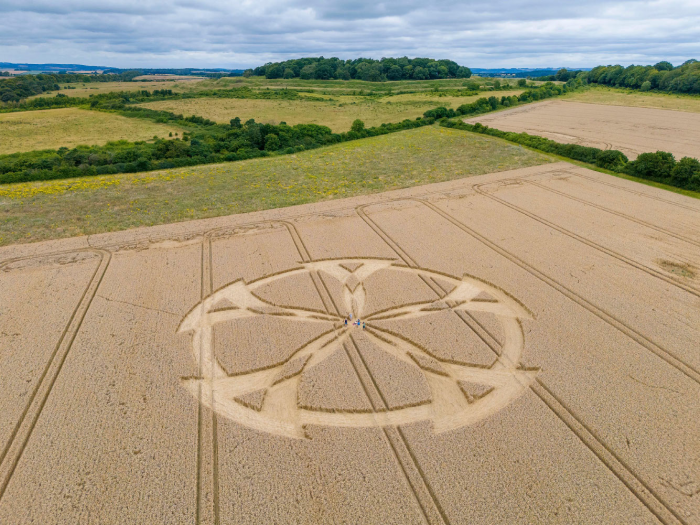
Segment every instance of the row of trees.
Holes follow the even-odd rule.
[[[660,151],[640,154],[634,161],[630,161],[623,153],[617,150],[606,150],[574,144],[562,144],[546,138],[525,133],[506,132],[477,123],[472,125],[464,122],[444,121],[440,125],[465,130],[497,137],[549,153],[555,154],[576,160],[592,164],[609,170],[690,190],[700,191],[700,160],[686,156],[677,162],[671,153]]]
[[[333,79],[344,80],[356,79],[375,82],[385,81],[443,79],[450,78],[470,78],[471,70],[450,60],[436,60],[428,58],[383,58],[379,60],[360,58],[352,60],[344,60],[337,58],[309,57],[273,63],[269,63],[254,69],[246,70],[243,76],[264,76],[269,79],[290,78],[325,80]]]
[[[41,97],[17,101],[9,101],[3,104],[2,111],[6,112],[67,107],[72,107],[88,105],[93,108],[100,109],[122,109],[125,105],[158,100],[174,100],[192,98],[212,98],[263,99],[288,100],[300,99],[298,91],[285,89],[275,90],[268,89],[260,90],[254,90],[247,87],[238,88],[209,90],[203,90],[194,92],[178,93],[168,89],[111,92],[98,94],[91,94],[88,98],[82,97],[68,97],[60,93],[53,97]],[[308,96],[305,100],[318,100],[318,97]]]
[[[338,134],[331,131],[328,127],[311,124],[289,126],[284,123],[278,125],[260,124],[251,119],[244,123],[238,118],[232,119],[229,125],[218,124],[199,117],[186,117],[166,112],[157,112],[140,108],[131,108],[135,116],[147,115],[189,127],[193,131],[183,134],[182,139],[157,139],[152,142],[137,142],[119,141],[100,146],[81,146],[71,149],[66,148],[0,155],[0,184],[119,173],[128,173],[246,159],[270,155],[275,152],[287,154],[345,141],[380,135],[432,124],[434,119],[407,120],[394,124],[383,124],[377,127],[365,128],[361,120],[354,121],[350,131]]]
[[[18,102],[31,96],[37,95],[45,92],[58,91],[61,83],[71,83],[80,82],[85,83],[100,82],[130,81],[141,73],[137,71],[130,71],[118,75],[110,74],[89,75],[68,73],[48,74],[26,74],[0,79],[0,102],[4,103],[13,102]]]
[[[493,96],[480,98],[474,102],[469,104],[463,104],[456,109],[441,107],[435,108],[424,112],[424,117],[437,119],[479,114],[534,101],[542,100],[563,94],[580,86],[580,82],[575,79],[564,85],[556,85],[550,82],[542,85],[536,88],[529,89],[516,96],[505,96],[499,97]]]
[[[579,74],[584,73],[582,70],[570,70],[563,68],[559,70],[553,75],[537,77],[537,80],[544,81],[557,81],[566,82],[572,79],[576,79]]]
[[[586,80],[591,83],[645,90],[656,90],[677,93],[700,93],[700,64],[697,60],[691,59],[677,67],[666,61],[660,62],[652,66],[633,65],[626,67],[619,65],[598,66],[586,74]]]

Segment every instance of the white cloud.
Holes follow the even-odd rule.
[[[479,0],[464,2],[445,0],[428,3],[416,0],[392,1],[360,0],[350,1],[245,0],[238,2],[203,0],[164,2],[148,0],[0,0],[0,60],[10,62],[50,62],[129,67],[248,67],[271,61],[301,56],[375,57],[408,55],[451,59],[472,67],[593,66],[602,63],[652,63],[665,58],[675,63],[700,55],[700,2],[683,0],[582,0],[576,3],[551,0]]]

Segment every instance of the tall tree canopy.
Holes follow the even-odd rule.
[[[357,79],[375,82],[385,81],[438,79],[451,78],[470,78],[471,70],[450,60],[438,60],[427,58],[383,58],[379,60],[364,58],[349,60],[342,60],[337,58],[309,57],[262,65],[252,70],[252,74],[272,79],[281,78],[294,78],[326,80],[333,79],[344,80]]]

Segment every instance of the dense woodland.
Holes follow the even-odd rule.
[[[374,82],[408,80],[419,80],[457,78],[470,78],[471,70],[450,60],[436,60],[428,58],[383,58],[379,60],[360,58],[352,60],[344,60],[336,58],[312,57],[267,64],[247,71],[244,75],[264,76],[269,79],[290,78],[325,80],[335,79],[340,80],[349,80],[354,79]]]
[[[700,93],[700,63],[696,60],[692,59],[675,68],[670,62],[663,61],[651,66],[632,65],[625,68],[620,65],[599,66],[591,70],[586,76],[588,82],[597,84],[638,89],[643,91],[656,90],[674,93],[685,93],[696,94]]]

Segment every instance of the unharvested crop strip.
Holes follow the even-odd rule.
[[[449,521],[439,503],[405,437],[398,427],[383,427],[382,430],[391,449],[426,522],[430,524],[440,524],[449,525]],[[370,404],[375,412],[388,410],[388,405],[360,352],[351,336],[352,345],[354,352],[350,350],[349,345],[342,344],[347,356]],[[292,223],[284,222],[303,261],[308,263],[312,259],[298,232]],[[323,288],[335,310],[337,315],[341,313],[321,275],[317,272],[312,272],[322,286],[318,286],[314,278],[314,284],[324,305],[328,304],[321,289]],[[326,313],[331,313],[329,308]]]
[[[0,457],[0,501],[4,495],[11,479],[56,381],[62,369],[72,345],[76,338],[83,321],[101,283],[111,259],[111,253],[103,250],[91,249],[85,251],[98,254],[100,261],[69,320],[40,377]],[[14,261],[5,261],[2,266]],[[28,257],[22,259],[30,259],[35,257]]]
[[[666,282],[700,298],[700,291],[693,287],[679,281],[643,264],[639,263],[628,257],[603,246],[540,217],[535,214],[497,197],[481,189],[485,184],[478,184],[473,186],[474,190],[481,195],[493,200],[567,236],[599,251],[650,275]]]
[[[665,525],[686,524],[685,520],[651,488],[644,483],[631,467],[620,458],[568,407],[538,378],[537,378],[530,388],[559,418],[644,505],[653,514]]]
[[[218,423],[214,405],[214,400],[212,395],[211,419],[206,418],[207,412],[202,403],[204,386],[200,380],[198,388],[197,437],[198,442],[197,451],[196,498],[196,523],[212,522],[216,525],[220,524],[219,501]],[[203,236],[201,251],[201,299],[205,298],[212,293],[213,283],[213,261],[211,235],[212,231]],[[204,378],[203,362],[204,364],[203,346],[200,346],[199,367],[198,374],[200,378]],[[211,446],[211,464],[207,464],[203,459],[206,445]],[[211,502],[209,507],[207,495],[211,489]]]
[[[536,181],[529,180],[525,178],[518,179],[535,186],[544,190],[564,197],[598,209],[636,223],[677,239],[694,245],[700,247],[700,241],[682,235],[657,226],[652,223],[638,219],[632,216],[626,214],[569,194],[549,187]]]
[[[650,511],[665,525],[687,524],[684,520],[634,472],[599,438],[561,401],[545,386],[540,378],[530,387],[533,391],[557,417],[569,427],[574,433],[600,460],[640,501]],[[465,225],[458,220],[431,203],[417,199],[407,199],[420,202],[456,226],[504,257],[522,268],[532,275],[548,284],[567,297],[629,336],[624,328],[636,333],[612,317],[518,258]],[[664,359],[664,349],[658,348],[659,353],[644,345],[643,346]],[[358,214],[369,224],[372,220],[358,209]],[[636,334],[650,345],[655,344]],[[375,231],[382,231],[377,224]],[[697,380],[691,374],[691,378]]]

